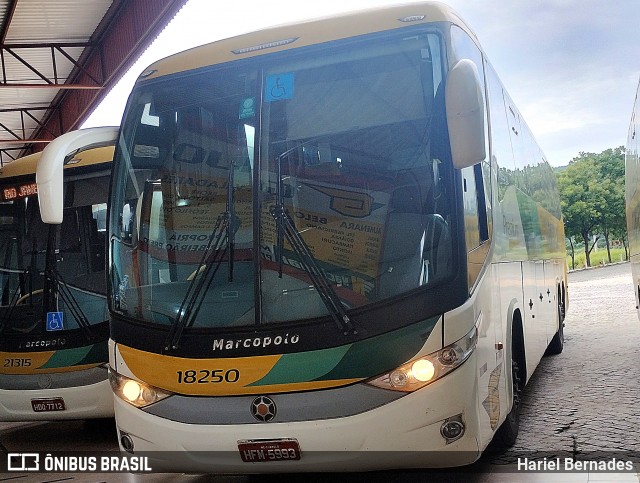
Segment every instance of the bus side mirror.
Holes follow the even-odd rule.
[[[61,224],[63,219],[63,169],[66,156],[71,153],[98,145],[115,144],[118,132],[118,127],[100,127],[95,128],[72,131],[60,136],[47,145],[39,158],[36,169],[36,179],[41,217],[44,223],[53,224]]]
[[[471,166],[485,159],[486,153],[484,130],[484,103],[478,71],[474,62],[468,59],[462,59],[453,66],[448,75],[445,91],[445,99],[452,158],[454,168],[461,169]]]

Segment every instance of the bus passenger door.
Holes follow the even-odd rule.
[[[478,412],[481,416],[479,428],[480,440],[485,444],[491,439],[500,421],[500,416],[506,412],[506,396],[504,358],[504,350],[501,346],[503,329],[500,315],[499,266],[490,263],[488,258],[492,232],[491,211],[491,171],[488,163],[480,163],[474,166],[461,170],[464,213],[465,239],[467,246],[467,271],[471,297],[475,299],[474,314],[478,331],[478,342],[476,352],[478,371]]]

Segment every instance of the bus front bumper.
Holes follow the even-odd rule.
[[[473,463],[481,453],[477,438],[478,430],[475,382],[475,360],[474,356],[452,373],[424,388],[383,406],[349,417],[286,423],[265,423],[234,425],[187,424],[151,415],[115,397],[116,422],[121,450],[138,455],[147,456],[154,471],[170,471],[216,473],[261,473],[367,471],[371,470],[459,466]],[[300,451],[298,460],[264,461],[258,453],[247,452],[244,442],[284,441],[297,441]],[[440,431],[447,418],[460,417],[465,425],[464,435],[453,442],[447,442]]]
[[[80,386],[51,389],[19,390],[12,390],[0,389],[0,421],[10,422],[29,421],[44,421],[101,418],[113,417],[114,413],[113,402],[113,395],[108,379],[97,383]]]

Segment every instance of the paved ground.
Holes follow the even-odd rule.
[[[636,315],[629,264],[570,273],[570,299],[565,331],[566,342],[563,354],[544,358],[524,392],[520,435],[516,445],[503,455],[486,455],[476,464],[459,470],[443,471],[405,471],[331,476],[327,475],[282,475],[267,477],[233,477],[201,475],[58,474],[54,475],[0,474],[0,481],[16,481],[20,483],[64,481],[81,482],[172,481],[207,482],[283,481],[306,483],[334,480],[378,482],[453,481],[482,483],[541,482],[603,482],[608,481],[639,482],[637,474],[640,460],[640,322]],[[78,449],[115,450],[112,426],[73,422],[52,424],[14,424],[0,423],[0,452],[32,449],[71,449],[62,446],[72,440]],[[635,463],[636,471],[629,473],[584,472],[580,473],[516,473],[518,458],[541,462],[572,455],[579,461],[610,461],[614,458]]]
[[[621,264],[601,268],[572,272],[569,277],[569,308],[565,324],[565,347],[563,353],[543,359],[524,392],[520,431],[517,443],[510,451],[498,457],[487,456],[483,458],[494,471],[500,464],[512,468],[519,459],[526,457],[532,460],[552,460],[557,457],[573,456],[577,461],[622,459],[633,462],[637,472],[640,466],[640,324],[636,312],[629,264]],[[553,475],[555,481],[640,481],[635,474],[615,475],[598,473],[587,475],[551,474],[547,473],[526,481],[545,481]],[[490,481],[515,481],[495,475]]]
[[[544,358],[526,389],[523,405],[520,436],[515,447],[507,454],[506,459],[531,450],[540,455],[547,453],[551,456],[560,452],[585,457],[631,456],[640,461],[640,340],[640,322],[636,314],[632,282],[628,263],[570,274],[569,309],[565,323],[565,350],[559,355]]]

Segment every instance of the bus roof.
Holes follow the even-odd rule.
[[[114,146],[106,146],[93,148],[75,154],[71,160],[65,164],[64,168],[75,168],[110,162],[113,160]],[[0,179],[4,179],[32,174],[35,175],[37,162],[40,158],[41,152],[22,157],[5,165],[0,168]]]
[[[416,24],[445,21],[455,23],[476,39],[475,35],[454,10],[444,4],[437,2],[425,2],[421,3],[399,4],[394,6],[373,8],[267,28],[214,42],[179,53],[158,61],[151,65],[140,75],[139,82],[167,75],[254,56],[353,37],[370,33],[391,30]]]

